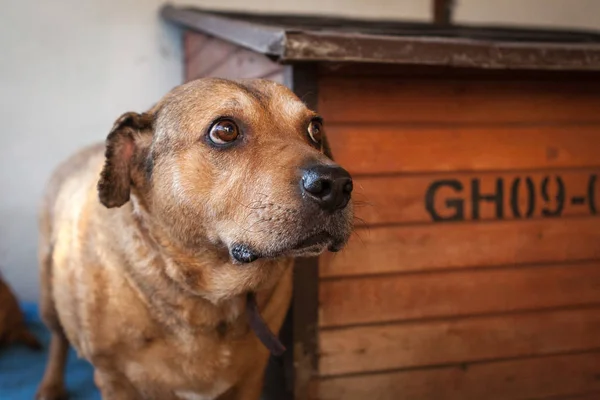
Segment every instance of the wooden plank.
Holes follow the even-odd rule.
[[[600,168],[557,171],[553,170],[543,172],[469,173],[455,173],[366,177],[354,177],[354,191],[353,195],[356,215],[363,224],[404,224],[443,221],[453,221],[540,218],[550,216],[582,216],[595,215],[600,209]]]
[[[234,46],[222,40],[199,33],[186,31],[184,38],[184,49],[186,81],[208,76],[213,77],[220,77],[229,79],[252,78],[263,78],[283,83],[283,66],[276,63],[266,56],[249,50]]]
[[[600,352],[591,352],[582,354],[560,355],[547,357],[461,365],[450,367],[403,371],[367,375],[340,377],[322,380],[319,384],[319,400],[326,400],[399,400],[483,400],[533,399],[550,398],[558,400],[575,399],[598,399],[598,392],[592,397],[580,396],[575,393],[600,391]]]
[[[275,74],[282,71],[283,67],[270,59],[264,55],[244,49],[241,49],[236,52],[223,63],[209,73],[208,76],[233,79],[248,78],[260,78]]]
[[[201,77],[199,72],[208,61],[199,56],[203,48],[211,39],[209,36],[194,32],[186,31],[184,38],[184,78],[186,82],[196,79]]]
[[[464,316],[589,304],[600,304],[600,262],[528,267],[514,267],[506,269],[488,269],[428,274],[380,276],[335,280],[325,280],[320,283],[320,327],[327,327],[390,321],[396,321],[457,316]]]
[[[532,263],[553,263],[596,259],[600,259],[600,218],[556,218],[550,219],[519,221],[503,221],[488,223],[444,223],[399,227],[386,227],[366,229],[357,229],[344,250],[338,253],[326,253],[321,257],[320,276],[325,277],[398,272],[454,269]]]
[[[199,52],[209,39],[206,35],[200,33],[189,31],[185,31],[183,36],[184,56],[184,61],[186,64]]]
[[[600,348],[600,308],[552,311],[426,322],[395,324],[327,330],[321,330],[319,335],[321,356],[319,366],[320,375],[325,376],[400,368],[420,367],[493,360],[581,351]]]
[[[549,168],[569,168],[598,166],[599,160],[596,149],[600,147],[600,125],[505,127],[492,126],[484,128],[478,127],[409,127],[364,125],[348,126],[333,125],[326,123],[327,136],[337,161],[354,174],[371,174],[421,172],[474,171],[494,171],[523,170]]]
[[[400,78],[382,79],[378,77],[365,77],[345,78],[325,77],[319,81],[319,110],[328,122],[387,123],[451,123],[455,124],[534,123],[600,121],[600,115],[597,111],[600,107],[600,82],[563,80],[554,82],[529,80],[518,81],[494,80],[456,80]]]
[[[217,68],[240,49],[238,46],[214,37],[209,37],[209,38],[199,51],[195,53],[195,55],[188,60],[186,67],[186,76],[189,81],[207,76],[210,76],[211,72]]]

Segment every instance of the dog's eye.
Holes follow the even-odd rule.
[[[239,130],[237,126],[233,121],[228,119],[224,119],[217,122],[212,126],[209,133],[209,137],[212,142],[219,145],[227,144],[236,140],[239,134]]]
[[[308,128],[308,133],[310,137],[313,142],[319,145],[321,144],[323,132],[322,134],[323,127],[321,122],[317,120],[313,120],[309,123]]]

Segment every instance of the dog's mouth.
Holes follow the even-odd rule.
[[[250,263],[260,258],[273,258],[289,256],[289,257],[310,256],[321,254],[326,249],[335,252],[340,250],[343,246],[344,241],[336,240],[329,232],[322,231],[306,237],[292,245],[266,254],[260,252],[244,244],[234,244],[230,249],[230,255],[233,260],[239,263]]]
[[[312,235],[300,241],[299,241],[297,245],[293,246],[292,250],[299,251],[297,250],[302,250],[314,247],[323,247],[327,245],[332,242],[332,237],[328,232],[323,231]]]

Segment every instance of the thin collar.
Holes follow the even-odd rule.
[[[263,344],[273,355],[278,356],[282,355],[286,350],[286,349],[275,334],[270,329],[260,314],[256,299],[256,294],[252,292],[247,293],[246,313],[249,325],[259,339]]]

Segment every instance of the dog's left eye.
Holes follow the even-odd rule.
[[[308,128],[308,133],[312,141],[317,144],[320,145],[322,140],[322,132],[323,128],[321,122],[317,120],[313,120],[309,123]]]
[[[211,128],[209,133],[209,137],[212,142],[219,145],[227,144],[236,140],[239,135],[239,130],[236,124],[231,120],[227,119],[223,119],[215,123]]]

